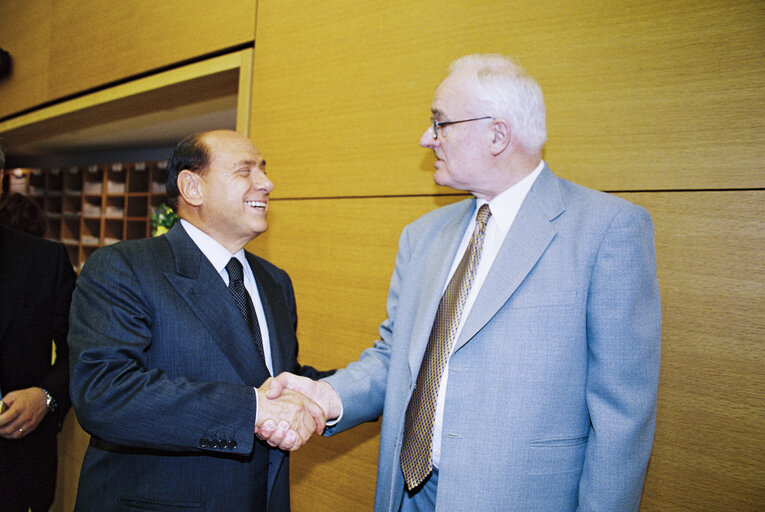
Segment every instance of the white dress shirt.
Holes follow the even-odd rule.
[[[482,252],[478,268],[468,296],[465,303],[455,339],[459,338],[461,331],[479,292],[507,234],[528,192],[546,164],[542,161],[530,175],[497,196],[488,202],[491,213],[485,232]],[[449,372],[449,361],[447,361],[440,383],[436,408],[433,433],[432,458],[434,466],[438,466],[440,459],[440,455],[445,395]],[[444,291],[461,260],[467,248],[475,228],[475,219],[478,209],[487,202],[481,199],[477,199],[473,220],[468,226],[456,254],[447,280],[444,284]]]
[[[242,263],[245,287],[252,301],[260,329],[266,365],[270,374],[273,375],[269,332],[262,303],[258,291],[255,279],[249,264],[246,259],[244,249],[240,249],[236,254],[232,254],[217,241],[185,219],[181,219],[181,224],[189,236],[202,252],[222,278],[227,287],[229,283],[229,276],[225,268],[232,256],[236,258]]]

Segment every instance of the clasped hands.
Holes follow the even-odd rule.
[[[340,399],[332,386],[322,381],[316,381],[285,372],[274,378],[269,378],[258,390],[258,407],[255,430],[255,434],[270,445],[288,451],[293,451],[303,446],[313,434],[322,434],[327,421],[339,417],[341,410]]]

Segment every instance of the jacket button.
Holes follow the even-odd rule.
[[[202,448],[208,448],[209,446],[209,441],[207,438],[203,437],[204,438],[201,438],[199,442],[199,446]]]
[[[210,441],[210,447],[214,449],[220,448],[219,447],[219,441],[214,439]]]
[[[236,449],[237,445],[237,442],[234,440],[230,440],[228,444],[229,449]]]

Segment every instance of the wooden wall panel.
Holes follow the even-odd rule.
[[[765,61],[760,48],[765,47],[765,4],[760,1],[692,0],[596,3],[546,0],[540,2],[455,0],[412,2],[392,0],[386,2],[261,0],[258,5],[252,133],[273,166],[283,172],[278,197],[304,197],[440,193],[430,179],[433,157],[416,143],[426,127],[432,95],[452,59],[473,52],[498,52],[516,56],[541,85],[547,98],[550,139],[545,157],[561,175],[603,190],[691,189],[725,187],[762,187],[765,183],[765,94]]]
[[[0,80],[0,118],[10,113],[45,101],[48,97],[48,66],[50,50],[51,16],[53,0],[43,0],[32,2],[21,0],[2,0],[0,4],[0,47],[9,52],[12,59],[12,75]]]
[[[644,492],[642,511],[751,512],[765,510],[765,325],[765,260],[761,257],[765,243],[765,190],[720,192],[624,194],[626,198],[647,207],[654,218],[663,316],[662,360],[656,438]]]
[[[58,466],[56,492],[56,498],[51,508],[51,512],[71,512],[74,508],[81,466],[89,441],[89,435],[82,430],[78,423],[74,413],[71,409],[66,418],[58,439]]]
[[[362,424],[352,430],[330,438],[317,439],[291,455],[290,475],[292,512],[304,512],[369,511],[373,510],[379,441],[380,422]]]
[[[170,1],[140,0],[118,3],[108,0],[81,2],[74,0],[35,2],[16,0],[3,0],[0,7],[0,45],[13,55],[16,68],[12,76],[0,83],[0,118],[41,103],[84,91],[105,84],[230,47],[254,41],[256,1],[250,0],[174,0]]]

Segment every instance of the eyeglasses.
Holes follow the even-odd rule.
[[[484,117],[479,117],[461,120],[455,121],[450,121],[440,122],[431,117],[430,120],[432,124],[433,130],[433,138],[438,140],[438,128],[441,127],[456,124],[474,121],[486,119],[493,119],[493,116],[482,116]]]

